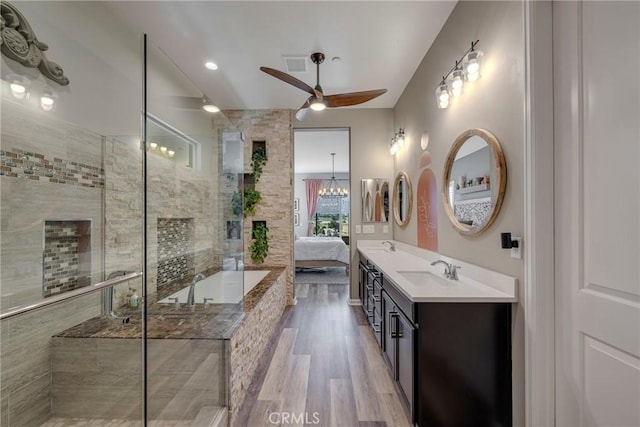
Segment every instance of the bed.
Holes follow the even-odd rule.
[[[349,265],[350,257],[349,250],[343,240],[339,237],[299,237],[294,242],[294,256],[296,268],[327,267],[345,267],[345,271],[348,276],[349,273]]]

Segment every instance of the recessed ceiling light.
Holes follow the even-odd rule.
[[[206,104],[201,108],[207,112],[212,113],[216,113],[220,111],[219,107],[216,106],[212,104]]]
[[[341,62],[341,57],[337,56],[336,56],[332,58],[332,62],[337,63]]]
[[[217,70],[218,68],[217,64],[211,61],[208,61],[204,64],[207,69],[212,70]]]

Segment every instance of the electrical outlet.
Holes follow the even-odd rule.
[[[361,225],[357,224],[356,226],[355,224],[355,232],[356,234],[360,234],[361,232]]]
[[[523,245],[521,237],[514,237],[511,239],[518,242],[518,243],[517,247],[512,247],[510,250],[510,254],[511,258],[518,259],[522,259],[522,245]]]
[[[373,234],[375,231],[374,225],[370,224],[372,225],[363,225],[363,233],[366,234]]]
[[[389,227],[386,225],[384,225],[383,228],[383,233],[388,233],[389,231]]]

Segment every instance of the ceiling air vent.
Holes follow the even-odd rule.
[[[285,63],[286,67],[286,71],[289,73],[307,73],[307,56],[284,56]]]

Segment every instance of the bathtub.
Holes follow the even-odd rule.
[[[195,303],[203,303],[204,298],[214,298],[208,302],[213,304],[220,303],[237,303],[270,272],[265,270],[233,271],[221,271],[198,282],[195,287]],[[158,304],[174,304],[170,298],[178,298],[179,303],[186,303],[189,291],[189,285],[179,291],[159,301]]]

